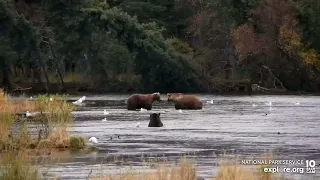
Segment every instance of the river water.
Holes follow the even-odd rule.
[[[261,156],[268,151],[272,151],[277,159],[296,160],[315,160],[317,165],[320,163],[320,98],[316,96],[228,96],[206,95],[196,95],[204,102],[203,110],[183,110],[182,113],[174,109],[174,105],[166,101],[166,96],[161,97],[164,101],[154,103],[153,110],[147,112],[131,111],[126,110],[126,100],[129,95],[88,95],[85,101],[86,105],[79,107],[73,114],[76,120],[70,127],[70,133],[88,138],[95,136],[99,142],[95,145],[99,150],[91,153],[60,157],[59,162],[50,167],[47,171],[48,174],[53,174],[60,179],[86,179],[89,175],[93,176],[98,175],[103,170],[103,174],[117,173],[125,167],[138,167],[142,165],[141,156],[160,157],[165,157],[171,160],[179,159],[182,154],[187,154],[197,162],[197,175],[206,179],[216,175],[218,168],[217,164],[221,158],[218,156],[224,153],[229,153],[241,160],[251,159],[257,156]],[[291,179],[320,179],[320,170],[318,165],[315,174],[288,173],[283,175]],[[150,112],[160,112],[164,127],[158,128],[148,128]],[[108,161],[112,159],[124,159],[121,166],[119,163]],[[102,111],[106,109],[110,114],[105,116]],[[70,100],[76,100],[81,96],[73,96]],[[101,121],[106,117],[107,122]],[[305,167],[304,163],[298,167]],[[135,126],[139,123],[140,127]]]

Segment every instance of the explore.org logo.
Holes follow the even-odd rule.
[[[250,159],[248,160],[241,160],[242,165],[265,165],[267,166],[262,169],[266,173],[297,173],[302,174],[306,173],[307,174],[315,174],[316,170],[316,164],[315,160],[274,160],[254,159]],[[296,167],[291,167],[279,166],[281,165],[286,165],[294,166]]]

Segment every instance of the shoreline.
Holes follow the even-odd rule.
[[[106,94],[123,95],[139,93],[144,94],[154,93],[140,88],[127,87],[119,88],[120,87],[114,88],[95,88],[89,87],[85,84],[80,85],[72,83],[67,85],[63,91],[58,84],[50,84],[48,92],[41,87],[37,84],[32,86],[24,86],[20,89],[10,90],[9,94],[17,96],[23,94],[29,96],[40,94],[59,94],[82,95],[91,94],[102,95]],[[273,91],[258,91],[254,92],[254,91],[250,94],[245,91],[225,91],[221,92],[217,91],[192,91],[188,92],[178,91],[153,91],[155,92],[159,92],[162,94],[170,93],[179,92],[186,94],[201,94],[214,95],[237,96],[245,96],[268,95],[293,95],[300,96],[298,95],[311,96],[320,96],[320,92],[295,91]]]
[[[170,93],[179,92],[186,94],[201,94],[216,95],[239,96],[244,96],[267,95],[294,95],[320,96],[320,92],[302,91],[278,91],[274,90],[264,91],[252,91],[250,95],[246,90],[238,91],[233,90],[227,91],[206,91],[206,90],[183,92],[185,91],[170,91],[156,90],[152,92],[149,90],[145,90],[141,87],[123,86],[124,87],[118,86],[111,86],[108,88],[95,87],[86,83],[65,83],[64,89],[62,89],[59,83],[52,83],[48,84],[48,91],[45,90],[42,85],[37,83],[31,84],[24,83],[17,87],[12,89],[7,93],[14,95],[19,95],[23,94],[27,95],[46,94],[66,94],[75,95],[80,94],[78,95],[93,94],[99,95],[108,94],[121,95],[132,94],[136,93],[147,94],[157,92],[159,92],[162,94]]]
[[[289,91],[287,92],[256,92],[249,95],[245,92],[181,92],[184,94],[192,94],[196,95],[199,94],[212,95],[233,96],[256,96],[271,95],[269,96],[276,95],[299,96],[320,96],[320,92],[303,92]],[[107,91],[103,92],[101,91],[87,91],[67,92],[62,92],[56,91],[48,92],[37,91],[33,92],[24,92],[23,94],[30,96],[42,94],[59,94],[80,95],[107,95],[105,94],[112,95],[126,95],[138,93],[143,94],[147,94],[152,93],[154,92],[140,92],[136,91],[132,92],[123,92]],[[169,91],[167,92],[160,92],[160,94],[162,94],[170,93]],[[13,93],[17,95],[21,93]]]

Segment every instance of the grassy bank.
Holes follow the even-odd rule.
[[[0,97],[0,166],[0,180],[29,180],[38,179],[39,175],[36,169],[32,168],[29,160],[36,155],[49,155],[58,148],[61,149],[82,149],[86,147],[85,140],[81,137],[70,137],[68,131],[68,126],[73,120],[71,113],[75,107],[66,101],[66,97],[57,95],[50,96],[48,95],[39,96],[36,100],[32,100],[24,98],[12,98],[1,90]],[[37,130],[32,132],[27,128],[31,121],[35,125]],[[28,110],[33,116],[26,117],[25,115]]]
[[[71,113],[74,109],[73,105],[66,102],[66,97],[57,95],[53,96],[44,95],[38,97],[35,101],[27,100],[14,100],[9,96],[2,96],[0,100],[0,124],[1,130],[0,139],[1,151],[9,151],[13,149],[17,150],[20,149],[67,148],[73,148],[72,145],[74,145],[78,148],[84,146],[84,140],[79,137],[69,137],[68,130],[67,131],[68,126],[73,120]],[[36,137],[32,137],[28,131],[27,124],[30,121],[35,122],[37,128]],[[23,114],[28,111],[33,115],[29,117],[24,117]],[[14,127],[14,131],[9,130]]]

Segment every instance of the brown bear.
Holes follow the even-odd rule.
[[[192,95],[184,95],[181,93],[167,93],[169,103],[170,101],[174,102],[175,106],[175,109],[195,110],[203,109],[202,108],[203,104],[196,96]]]
[[[154,113],[150,114],[150,119],[148,127],[163,127],[163,124],[160,119],[160,113]]]
[[[149,94],[134,94],[129,97],[127,101],[127,109],[130,110],[135,110],[143,108],[149,110],[153,109],[152,108],[152,103],[155,101],[161,101],[160,97],[160,93],[158,91],[157,93]]]

